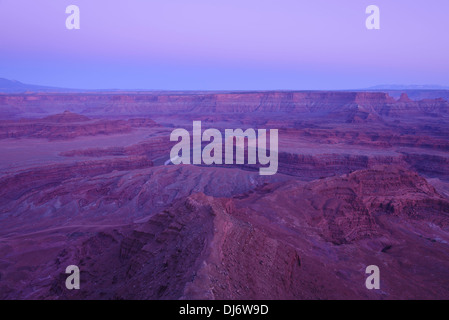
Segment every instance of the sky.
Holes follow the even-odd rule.
[[[0,0],[0,77],[32,84],[83,89],[220,90],[338,90],[364,88],[381,84],[434,85],[449,86],[449,0],[439,0],[213,0]],[[380,10],[380,30],[368,30],[364,24],[368,16],[365,11],[368,5],[377,5]],[[77,5],[80,10],[80,30],[66,29],[66,8],[70,5]]]

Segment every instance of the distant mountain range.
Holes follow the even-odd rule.
[[[76,89],[66,88],[47,86],[36,85],[30,84],[26,84],[16,80],[11,80],[3,78],[0,78],[0,93],[26,93],[28,92],[33,93],[37,92],[48,93],[70,93],[105,92],[125,92],[128,90],[112,89],[106,89],[104,90],[100,89],[96,90],[82,89]],[[144,90],[134,90],[137,91],[144,91]],[[148,91],[152,90],[145,90]]]
[[[445,86],[433,85],[377,85],[379,86],[368,87],[370,88],[362,89],[363,90],[449,90],[449,87]]]
[[[71,93],[94,92],[102,92],[106,91],[110,92],[143,91],[155,91],[153,90],[144,90],[140,89],[132,90],[124,90],[116,89],[98,90],[72,89],[48,86],[43,86],[23,83],[15,80],[11,80],[3,78],[0,78],[0,93],[15,93],[38,92],[42,92],[49,93],[53,92],[58,93]],[[401,91],[410,90],[449,90],[449,87],[434,85],[379,85],[373,87],[351,90],[337,90],[340,91],[390,91],[403,90]]]
[[[35,85],[27,84],[14,80],[9,80],[4,78],[0,78],[0,92],[5,93],[14,93],[37,92],[76,92],[87,91],[85,90],[78,90],[62,88],[46,86]]]

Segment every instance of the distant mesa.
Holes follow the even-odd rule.
[[[114,134],[125,133],[129,133],[136,128],[149,128],[158,127],[159,125],[150,119],[135,118],[126,120],[114,119],[92,119],[86,116],[68,111],[64,111],[66,112],[50,115],[44,118],[37,119],[31,118],[22,118],[19,120],[0,120],[0,139],[17,138],[21,138],[25,137],[32,138],[40,138],[52,140],[71,139],[81,136],[90,136]]]
[[[44,118],[42,119],[45,121],[56,123],[62,123],[79,122],[83,122],[88,121],[91,119],[85,116],[74,113],[73,113],[69,111],[65,111],[64,113],[52,115]]]

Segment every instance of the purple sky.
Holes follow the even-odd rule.
[[[346,89],[361,88],[381,84],[433,84],[449,86],[449,0],[307,0],[99,0],[0,0],[0,77],[36,84],[87,89],[119,88],[124,89],[156,89],[191,90],[238,89],[242,90],[265,89]],[[366,30],[365,25],[365,8],[371,4],[379,5],[381,12],[381,30]],[[81,13],[81,30],[67,30],[65,7],[71,4],[79,5]]]

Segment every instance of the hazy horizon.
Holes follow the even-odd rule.
[[[383,90],[388,91],[429,90],[445,90],[443,91],[449,90],[449,87],[434,85],[411,85],[389,84],[383,84],[365,88],[332,89],[304,89],[300,88],[292,89],[250,89],[209,89],[201,90],[189,89],[185,90],[181,89],[161,89],[139,88],[128,89],[116,88],[99,88],[95,89],[77,88],[50,86],[46,86],[34,83],[24,83],[16,79],[8,79],[0,77],[0,93],[13,93],[36,92],[62,92],[75,92],[153,92],[164,91],[171,92],[241,92],[252,92],[257,91],[261,92],[268,91],[321,91],[381,91]]]

